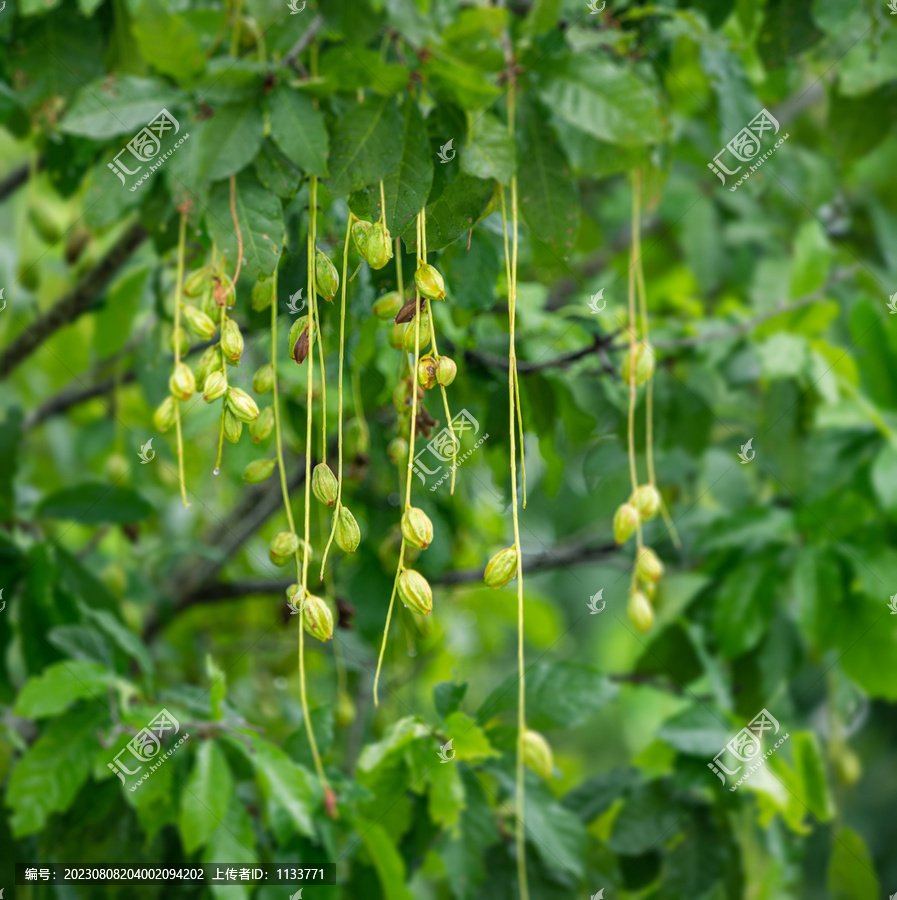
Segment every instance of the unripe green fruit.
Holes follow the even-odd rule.
[[[217,327],[214,321],[207,315],[195,307],[188,305],[184,305],[182,309],[183,315],[188,327],[192,333],[202,340],[210,340],[216,332]]]
[[[647,521],[654,517],[660,509],[661,501],[661,497],[657,489],[653,485],[647,484],[638,487],[633,493],[629,501],[637,510],[641,521]]]
[[[284,531],[277,534],[271,542],[269,546],[269,554],[271,559],[274,564],[280,567],[287,565],[291,557],[293,557],[298,550],[299,546],[299,540],[297,536],[294,532]]]
[[[372,269],[377,270],[382,269],[393,256],[392,247],[392,241],[389,231],[380,221],[372,226],[367,238],[364,256]]]
[[[832,759],[838,780],[847,785],[850,786],[856,783],[862,775],[862,765],[860,759],[847,745],[841,747]]]
[[[391,328],[388,334],[388,344],[395,349],[403,350],[405,334],[407,326],[402,324],[394,324]]]
[[[336,504],[338,489],[338,480],[327,463],[322,462],[315,466],[312,475],[312,490],[318,501],[327,506],[332,507]]]
[[[189,352],[190,346],[189,338],[186,332],[183,328],[178,327],[173,330],[170,337],[169,344],[172,352],[178,352],[183,356]]]
[[[402,296],[399,292],[395,291],[383,295],[375,302],[372,309],[376,317],[383,320],[393,319],[403,305]]]
[[[209,374],[203,386],[203,399],[207,402],[213,402],[223,396],[226,391],[228,386],[225,374],[220,369],[214,371]]]
[[[407,462],[407,458],[409,450],[409,445],[405,438],[397,437],[390,442],[387,448],[387,455],[391,463],[398,465]]]
[[[275,376],[274,367],[269,363],[260,367],[254,374],[252,383],[254,392],[258,394],[262,394],[272,390],[274,384]]]
[[[263,482],[269,478],[275,467],[276,461],[272,459],[260,459],[249,463],[244,470],[242,477],[243,481],[250,484],[255,484]]]
[[[46,244],[53,245],[60,241],[64,232],[55,213],[49,205],[34,197],[28,209],[28,218],[38,234]]]
[[[210,280],[211,270],[209,265],[191,273],[185,280],[183,286],[184,295],[190,298],[198,297],[204,294],[210,286]]]
[[[426,579],[415,570],[403,569],[399,576],[397,588],[400,597],[404,605],[421,614],[428,615],[432,612],[433,605],[432,590]]]
[[[209,374],[213,371],[221,368],[221,362],[219,350],[217,346],[213,346],[207,348],[200,357],[195,369],[195,380],[198,385],[204,385]]]
[[[174,425],[178,415],[177,402],[174,397],[169,396],[163,401],[155,411],[153,417],[153,422],[156,429],[163,433]]]
[[[502,588],[510,582],[517,574],[517,567],[518,555],[516,547],[511,547],[500,551],[491,558],[485,569],[484,580],[487,586],[496,589]]]
[[[306,315],[295,320],[291,326],[288,338],[288,345],[290,353],[290,357],[298,364],[302,364],[307,357],[309,349],[308,320],[308,316]]]
[[[634,361],[634,372],[630,372],[632,365],[630,351],[625,353],[621,368],[621,375],[625,384],[639,386],[648,381],[654,373],[655,367],[655,359],[653,350],[648,342],[641,342],[636,345]]]
[[[267,407],[260,411],[260,415],[255,421],[251,422],[249,428],[251,437],[254,443],[259,443],[269,437],[274,427],[275,423],[274,413],[272,407]]]
[[[274,291],[274,284],[273,279],[260,279],[254,284],[251,295],[251,306],[254,311],[262,311],[270,307],[273,299]]]
[[[422,353],[430,344],[430,324],[429,313],[425,311],[421,313],[419,321],[419,349]],[[411,353],[415,351],[417,321],[413,320],[406,325],[403,340],[403,345],[405,350]]]
[[[227,362],[232,365],[238,365],[240,361],[244,346],[244,341],[239,327],[235,320],[231,319],[226,319],[223,325],[220,344],[221,344],[221,349]]]
[[[433,357],[428,355],[421,358],[418,363],[417,376],[417,382],[424,390],[428,390],[432,388],[436,385],[436,362]]]
[[[552,749],[542,734],[528,728],[524,733],[523,747],[524,751],[524,764],[541,777],[546,780],[552,777],[554,766]]]
[[[127,460],[120,453],[114,453],[107,459],[106,466],[106,473],[110,480],[114,483],[122,481],[127,477],[130,470],[130,467]]]
[[[350,695],[344,691],[340,691],[338,694],[336,707],[334,713],[334,720],[338,728],[346,728],[354,721],[356,714],[355,705]]]
[[[436,367],[436,379],[438,384],[442,386],[448,386],[452,384],[457,374],[457,366],[451,358],[443,356],[438,359]]]
[[[226,408],[224,415],[224,434],[226,439],[235,445],[239,440],[241,436],[243,427],[243,423],[238,419]]]
[[[337,514],[337,519],[334,537],[336,543],[344,553],[355,553],[360,544],[360,529],[354,516],[345,506],[341,506]]]
[[[332,300],[339,288],[339,275],[337,269],[330,260],[322,251],[318,250],[315,261],[315,277],[317,292],[327,300]]]
[[[169,387],[172,395],[182,400],[189,400],[195,391],[196,387],[194,376],[192,371],[187,364],[180,362],[175,367],[169,380]]]
[[[259,410],[254,400],[244,391],[238,388],[231,387],[228,391],[226,397],[227,406],[231,413],[238,419],[246,423],[250,423],[259,417]]]
[[[359,220],[354,222],[351,228],[351,235],[357,251],[362,258],[366,258],[366,249],[367,243],[372,227],[371,223],[363,220]]]
[[[662,576],[663,572],[663,565],[653,550],[647,547],[643,547],[639,553],[636,565],[636,573],[639,580],[643,582],[652,583],[658,582]]]
[[[440,273],[431,265],[424,263],[415,271],[415,282],[421,295],[432,300],[443,300],[445,296],[444,282]]]
[[[627,608],[627,614],[632,625],[642,634],[646,633],[652,628],[654,620],[654,613],[650,602],[643,592],[638,589],[630,593]]]
[[[639,525],[640,521],[638,510],[632,505],[627,502],[618,507],[615,513],[613,521],[613,529],[615,540],[618,544],[623,544],[635,533]]]
[[[333,629],[334,625],[332,613],[324,600],[316,596],[308,594],[305,599],[302,612],[304,626],[307,633],[323,642],[330,640],[333,636]]]
[[[401,521],[401,528],[403,536],[408,543],[420,549],[426,549],[433,540],[433,526],[431,521],[424,511],[419,508],[411,507],[404,512]]]

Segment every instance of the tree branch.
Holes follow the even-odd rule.
[[[30,165],[25,163],[0,181],[0,203],[16,191],[20,186],[28,181],[30,174]],[[41,171],[45,165],[45,159],[42,154],[37,158],[35,171]]]

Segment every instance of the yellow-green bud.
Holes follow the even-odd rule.
[[[642,522],[648,521],[656,515],[659,510],[661,503],[661,497],[656,487],[650,484],[640,486],[635,490],[630,498],[629,503],[637,509]]]
[[[59,222],[59,218],[53,206],[37,198],[32,198],[28,210],[28,218],[38,234],[46,244],[52,245],[58,243],[63,235],[63,230]]]
[[[630,593],[627,608],[628,618],[633,626],[641,633],[647,633],[653,625],[654,619],[654,613],[651,605],[648,599],[643,592],[638,589]]]
[[[434,358],[428,355],[421,358],[418,363],[417,376],[417,383],[427,391],[436,385],[436,362]]]
[[[624,356],[621,368],[621,375],[624,382],[628,385],[640,386],[649,380],[654,373],[655,365],[655,359],[652,347],[646,342],[641,342],[636,345],[634,361],[634,373],[632,369],[632,358],[628,350]]]
[[[288,345],[291,358],[298,364],[302,364],[307,357],[309,349],[308,322],[308,316],[306,315],[295,320],[291,326],[288,338]]]
[[[333,472],[327,463],[322,462],[315,466],[312,475],[312,490],[318,501],[327,506],[332,507],[336,504],[338,488],[338,482]]]
[[[227,362],[233,365],[238,365],[244,348],[244,341],[239,327],[235,320],[227,318],[222,329],[220,344],[223,353]]]
[[[656,554],[651,548],[643,547],[638,556],[636,567],[637,576],[640,581],[648,583],[655,583],[659,581],[663,574],[663,566],[660,560]]]
[[[259,443],[267,438],[271,433],[275,424],[274,413],[272,407],[266,407],[260,411],[259,417],[250,424],[249,428],[252,439],[254,443]]]
[[[231,387],[228,391],[226,397],[226,401],[228,408],[235,417],[246,423],[250,423],[259,417],[259,410],[254,400],[242,389]]]
[[[371,223],[363,220],[359,220],[354,222],[351,228],[351,235],[357,251],[361,257],[366,258],[366,249],[367,243],[372,227]]]
[[[516,547],[511,547],[500,551],[491,558],[485,569],[484,580],[487,586],[496,589],[504,587],[516,576],[518,556]]]
[[[208,376],[212,371],[221,368],[221,363],[218,346],[213,346],[207,348],[200,357],[195,369],[195,378],[197,385],[204,385]]]
[[[183,291],[186,296],[190,298],[194,298],[203,294],[208,288],[210,284],[210,267],[206,266],[191,273],[185,280],[183,286]]]
[[[401,528],[403,536],[408,543],[420,549],[426,549],[433,540],[433,526],[431,521],[424,511],[419,508],[411,507],[404,512],[401,521]]]
[[[452,384],[457,374],[457,366],[451,358],[442,355],[437,361],[436,370],[436,379],[438,384],[442,386],[448,386]]]
[[[195,307],[184,304],[182,311],[183,315],[188,327],[192,333],[202,340],[208,340],[212,338],[217,329],[215,322],[207,315],[203,312]]]
[[[638,511],[635,506],[628,503],[623,503],[616,511],[613,520],[613,529],[615,540],[618,544],[623,544],[635,533],[639,525],[640,520]]]
[[[432,612],[433,604],[432,591],[430,585],[424,577],[414,570],[408,569],[403,569],[399,576],[398,583],[398,593],[404,605],[417,612],[428,615]]]
[[[344,553],[354,553],[360,544],[360,529],[354,516],[345,506],[341,506],[338,512],[335,533],[335,542]]]
[[[272,390],[275,378],[275,373],[272,365],[269,363],[260,367],[253,376],[252,386],[255,393],[262,394]]]
[[[130,471],[130,466],[127,459],[121,454],[112,453],[106,462],[106,470],[109,480],[115,483],[122,481],[127,477]]]
[[[294,532],[284,531],[277,534],[271,542],[269,546],[269,554],[271,559],[274,564],[281,567],[285,566],[298,550],[299,546],[299,540],[297,536]]]
[[[302,613],[304,626],[307,633],[324,642],[333,638],[333,616],[325,601],[315,595],[307,594],[304,601]]]
[[[342,728],[348,727],[354,720],[356,715],[355,705],[350,695],[344,691],[340,691],[338,694],[336,707],[334,711],[334,720],[337,727]]]
[[[225,374],[219,369],[209,373],[203,386],[203,399],[207,402],[212,402],[223,396],[226,391],[228,386]]]
[[[182,400],[189,400],[195,391],[196,387],[194,376],[192,371],[186,363],[180,362],[175,367],[169,380],[169,387],[172,395]]]
[[[403,324],[393,324],[388,334],[388,344],[395,349],[403,349],[406,329],[407,326]]]
[[[327,300],[332,300],[339,288],[339,275],[337,269],[330,260],[322,251],[318,250],[315,261],[315,277],[317,292]]]
[[[272,303],[274,291],[274,284],[273,279],[264,278],[257,281],[254,285],[251,294],[251,306],[254,311],[262,311],[268,308]]]
[[[383,268],[393,256],[391,235],[384,224],[377,222],[372,227],[367,238],[364,256],[372,269],[378,270]]]
[[[430,324],[429,313],[425,311],[420,314],[419,329],[419,348],[422,353],[430,344]],[[406,324],[403,340],[404,349],[409,352],[413,353],[415,349],[416,319]]]
[[[244,470],[242,477],[243,481],[250,484],[256,484],[265,481],[272,473],[275,467],[276,461],[272,459],[261,459],[250,462]]]
[[[542,734],[528,728],[524,733],[524,764],[541,777],[546,780],[552,777],[554,766],[552,749]]]
[[[442,277],[438,271],[430,264],[424,263],[415,271],[415,282],[421,295],[432,300],[443,300],[445,296],[444,282]]]
[[[403,438],[397,437],[390,442],[387,448],[387,455],[391,463],[398,465],[407,461],[407,457],[409,450],[409,443]]]
[[[163,433],[174,425],[178,415],[177,402],[174,397],[169,396],[163,401],[155,411],[153,417],[153,422],[156,429]]]
[[[373,304],[373,312],[378,319],[385,320],[393,319],[403,305],[402,296],[399,292],[394,291],[383,295]]]
[[[172,352],[179,351],[182,356],[188,354],[190,347],[190,342],[186,331],[182,328],[174,328],[171,334],[169,344]]]
[[[224,418],[224,435],[229,442],[236,444],[239,440],[241,436],[243,427],[243,423],[238,419],[227,409],[225,409]]]

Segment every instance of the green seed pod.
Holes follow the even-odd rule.
[[[285,566],[298,550],[299,546],[299,540],[297,536],[294,532],[284,531],[277,534],[271,542],[269,546],[269,556],[274,564],[281,567]]]
[[[402,296],[399,292],[394,291],[383,295],[373,304],[373,311],[376,317],[385,321],[394,318],[403,305]]]
[[[426,549],[433,540],[433,526],[431,521],[424,511],[419,508],[411,507],[404,512],[401,521],[401,528],[403,536],[408,543],[420,549]]]
[[[240,361],[244,346],[244,341],[239,327],[235,320],[229,318],[225,320],[222,330],[220,344],[226,360],[230,365],[238,365]]]
[[[655,371],[655,359],[652,347],[646,342],[641,342],[636,345],[635,351],[634,374],[634,386],[640,386],[649,380]],[[628,350],[624,356],[621,368],[621,375],[624,383],[631,386],[631,357]]]
[[[451,358],[443,356],[438,359],[436,369],[436,379],[438,384],[442,386],[448,386],[452,384],[457,374],[457,366]]]
[[[552,777],[554,767],[553,754],[549,744],[541,733],[528,729],[524,733],[524,764],[541,777],[546,780]]]
[[[211,283],[210,277],[211,273],[210,267],[206,266],[189,274],[183,284],[183,293],[190,298],[196,298],[206,293]]]
[[[201,309],[214,321],[219,322],[221,315],[221,307],[216,303],[214,291],[210,282],[209,286],[202,296],[200,303]]]
[[[226,408],[224,415],[224,434],[226,439],[231,443],[236,444],[239,440],[241,436],[243,427],[243,423],[238,419]]]
[[[293,583],[285,591],[288,600],[297,606],[301,605],[301,599],[299,595],[301,589],[299,584]]]
[[[228,408],[235,417],[246,423],[250,423],[259,417],[259,410],[254,400],[244,391],[238,388],[231,387],[228,391],[226,397],[226,401]]]
[[[155,411],[153,417],[153,422],[156,429],[163,433],[170,429],[175,423],[178,414],[177,403],[174,397],[169,396],[163,401]]]
[[[201,356],[196,366],[195,373],[195,379],[198,385],[204,385],[209,374],[213,371],[221,368],[221,361],[219,351],[217,346],[207,347]]]
[[[189,351],[190,347],[190,343],[189,338],[186,332],[183,328],[178,327],[172,330],[169,343],[172,352],[178,350],[182,356],[186,355]]]
[[[272,365],[269,363],[260,367],[254,374],[252,384],[254,392],[258,394],[263,394],[271,391],[274,385],[275,373]]]
[[[337,515],[337,520],[335,532],[335,542],[344,553],[355,553],[360,544],[360,529],[354,516],[345,506],[341,506]]]
[[[419,324],[420,333],[419,340],[419,348],[422,353],[430,345],[430,324],[429,313],[425,311],[421,313]],[[412,354],[415,349],[415,334],[416,322],[412,321],[406,325],[403,340],[404,349]]]
[[[269,437],[275,425],[275,419],[272,407],[266,407],[260,411],[260,415],[257,419],[250,423],[249,429],[251,437],[254,443],[259,443]]]
[[[490,560],[485,569],[484,580],[487,586],[496,589],[504,587],[517,575],[517,568],[518,556],[516,547],[510,547],[496,553]]]
[[[318,501],[329,507],[333,507],[336,503],[338,488],[338,481],[328,464],[322,462],[315,466],[312,475],[312,490]]]
[[[366,249],[367,243],[372,227],[371,223],[361,220],[354,222],[351,228],[351,235],[357,251],[362,258],[366,258]]]
[[[653,550],[644,546],[638,556],[636,567],[636,572],[638,579],[642,582],[651,583],[655,583],[659,581],[663,574],[663,565]]]
[[[217,326],[213,320],[203,312],[191,305],[183,305],[182,312],[185,320],[190,331],[197,337],[202,340],[210,340],[217,330]]]
[[[443,300],[445,296],[444,282],[442,277],[438,271],[431,265],[424,263],[415,271],[415,282],[421,295],[432,300]]]
[[[641,590],[649,600],[653,601],[657,592],[657,582],[649,581],[641,581]]]
[[[426,579],[415,570],[403,569],[399,576],[397,588],[399,596],[405,606],[421,614],[428,615],[432,612],[433,606],[432,590]]]
[[[640,633],[644,634],[648,632],[653,625],[654,619],[654,613],[650,602],[642,591],[637,590],[630,593],[627,609],[627,614],[631,623]]]
[[[126,479],[130,471],[130,466],[127,459],[121,454],[112,453],[106,462],[106,472],[110,481],[117,483]]]
[[[630,498],[629,503],[637,509],[642,522],[648,521],[654,517],[660,509],[661,501],[660,495],[655,486],[649,484],[639,486]]]
[[[372,269],[378,270],[383,268],[393,256],[391,235],[384,224],[377,222],[372,227],[368,236],[364,256]]]
[[[403,350],[406,325],[394,324],[391,328],[388,334],[388,344],[395,349]]]
[[[49,245],[53,245],[60,241],[63,235],[63,231],[56,214],[50,206],[34,197],[28,209],[28,217],[35,230],[44,242]]]
[[[407,462],[407,458],[409,450],[409,443],[403,438],[397,437],[390,442],[387,448],[387,456],[391,463],[398,465]]]
[[[254,311],[262,311],[270,307],[273,299],[274,291],[274,284],[273,279],[265,279],[257,280],[253,287],[251,295],[251,306]]]
[[[169,380],[169,387],[172,395],[182,400],[189,400],[195,391],[196,387],[194,376],[192,371],[186,363],[180,362],[175,367]]]
[[[318,250],[315,261],[315,279],[317,291],[326,300],[332,300],[339,288],[339,275],[337,269],[330,260],[322,251]]]
[[[245,483],[252,484],[261,483],[271,476],[277,462],[272,459],[259,459],[249,463],[244,470],[242,478]]]
[[[640,520],[638,511],[635,506],[625,503],[617,508],[613,520],[613,530],[615,539],[618,544],[624,544],[636,531],[639,525]]]
[[[338,694],[336,707],[334,713],[334,719],[335,723],[338,728],[346,728],[353,722],[356,716],[356,710],[355,705],[350,695],[344,691],[340,691]]]
[[[288,344],[290,356],[297,364],[303,363],[307,357],[309,350],[308,317],[307,314],[295,320],[290,329],[288,340]]]
[[[203,386],[203,400],[207,402],[213,402],[223,396],[228,387],[226,375],[220,369],[214,371],[209,374]]]
[[[428,355],[421,358],[418,363],[417,376],[417,382],[424,390],[428,390],[432,388],[436,385],[436,361],[433,357]]]
[[[304,626],[307,633],[323,642],[330,640],[333,636],[333,629],[334,625],[332,613],[324,600],[316,596],[308,594],[305,599],[302,613]]]

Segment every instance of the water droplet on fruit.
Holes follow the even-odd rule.
[[[220,474],[220,468],[216,466],[213,470],[213,475],[217,475],[216,476]]]

